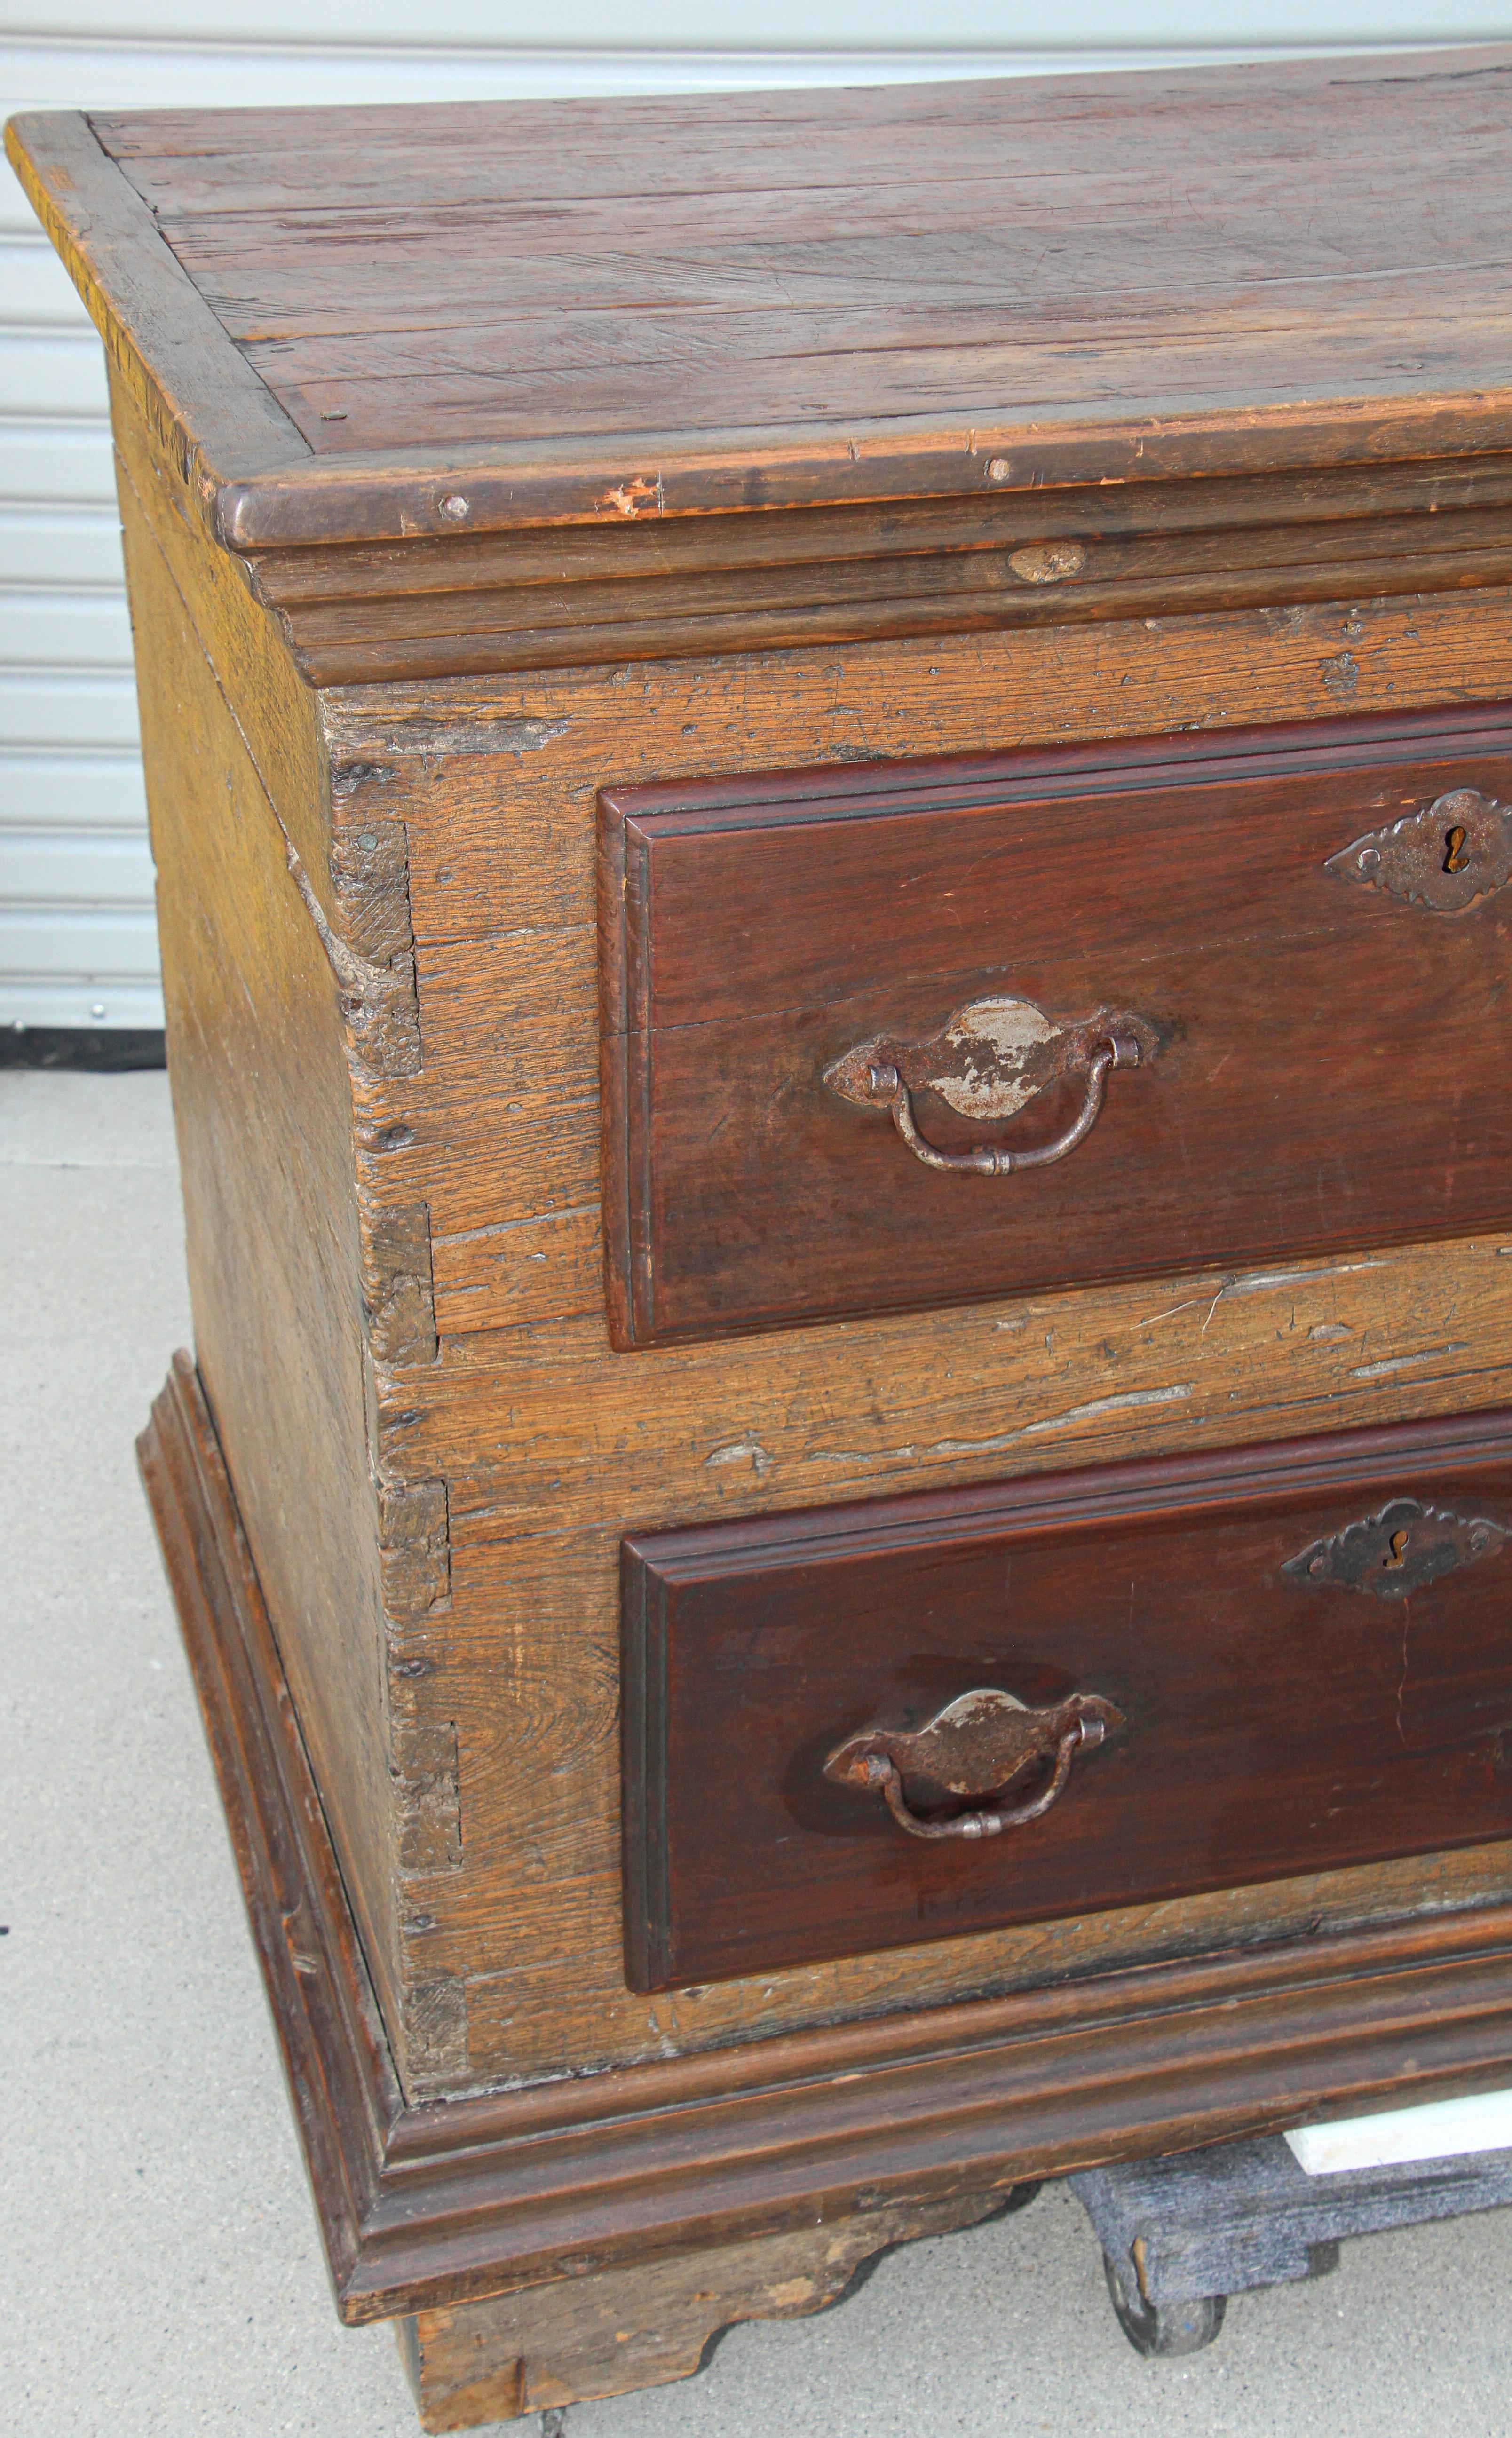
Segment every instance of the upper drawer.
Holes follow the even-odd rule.
[[[885,764],[607,793],[601,801],[604,1185],[611,1332],[619,1347],[1472,1230],[1512,1218],[1512,999],[1506,989],[1512,836],[1512,708],[1501,707],[920,763]]]

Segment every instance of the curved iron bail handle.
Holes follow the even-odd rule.
[[[1000,1175],[1048,1165],[1067,1156],[1086,1139],[1103,1107],[1108,1074],[1115,1069],[1138,1067],[1142,1054],[1139,1042],[1132,1036],[1115,1036],[1099,1042],[1088,1062],[1086,1087],[1081,1111],[1061,1135],[1046,1144],[1026,1148],[982,1147],[957,1154],[941,1152],[923,1138],[914,1116],[911,1091],[891,1064],[870,1069],[875,1100],[888,1103],[895,1128],[906,1147],[925,1165],[939,1171]]]
[[[959,1697],[915,1734],[869,1729],[848,1739],[825,1760],[824,1776],[860,1792],[881,1792],[893,1819],[910,1835],[924,1840],[980,1840],[1043,1817],[1064,1792],[1078,1753],[1092,1750],[1123,1722],[1122,1714],[1104,1696],[1077,1694],[1054,1708],[1034,1710],[997,1688],[977,1688]],[[905,1797],[905,1771],[913,1768],[955,1794],[970,1797],[1005,1788],[1035,1760],[1050,1762],[1049,1774],[1036,1793],[1021,1801],[930,1818],[914,1811]]]

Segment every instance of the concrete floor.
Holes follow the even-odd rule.
[[[190,1338],[167,1089],[162,1075],[88,1076],[0,1069],[0,1232],[11,1283],[4,1316],[0,1826],[0,2332],[4,2429],[14,2438],[152,2438],[223,2431],[309,2438],[411,2438],[416,2425],[388,2331],[344,2332],[335,2320],[206,1754],[131,1451],[173,1347]],[[1106,2304],[1097,2246],[1075,2201],[1049,2189],[1020,2217],[891,2255],[850,2302],[812,2321],[735,2329],[695,2381],[570,2413],[568,2438],[1505,2438],[1512,2427],[1508,2307],[1512,2212],[1357,2242],[1331,2280],[1236,2300],[1216,2347],[1185,2362],[1142,2362],[1127,2348]]]

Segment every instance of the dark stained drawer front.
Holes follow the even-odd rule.
[[[1512,1412],[1503,1412],[647,1536],[623,1545],[626,1970],[636,1988],[685,1985],[1037,1919],[1064,1917],[1512,1836]]]
[[[918,764],[891,764],[607,795],[601,802],[606,1231],[611,1329],[621,1346],[1469,1231],[1512,1219],[1512,996],[1506,989],[1512,903],[1512,710],[1501,708]]]

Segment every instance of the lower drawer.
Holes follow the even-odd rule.
[[[639,1537],[623,1545],[626,1972],[638,1989],[689,1984],[1011,1924],[1158,1899],[1512,1836],[1512,1412],[1505,1411]]]

